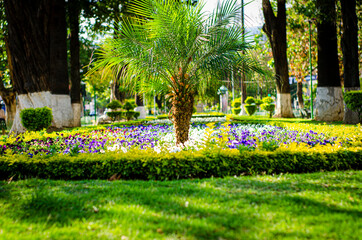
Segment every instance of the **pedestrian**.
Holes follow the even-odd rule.
[[[0,128],[2,131],[2,135],[4,135],[7,128],[6,125],[5,116],[5,112],[3,108],[1,106],[0,111]]]

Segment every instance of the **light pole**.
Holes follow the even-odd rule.
[[[310,82],[310,101],[311,115],[311,119],[313,119],[313,90],[312,73],[312,62],[311,45],[311,39],[312,35],[311,26],[312,20],[308,20],[309,24],[309,58]]]

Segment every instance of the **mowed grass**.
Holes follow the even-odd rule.
[[[362,171],[347,171],[293,175],[228,177],[223,179],[215,179],[168,181],[56,181],[35,179],[11,182],[0,182],[0,239],[117,239],[121,240],[132,239],[286,239],[362,239]]]

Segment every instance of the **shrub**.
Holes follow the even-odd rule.
[[[262,105],[261,103],[261,109],[268,112],[269,113],[269,117],[271,118],[273,113],[275,109],[275,104],[273,104],[274,100],[270,97],[266,97],[262,99],[263,103]]]
[[[259,106],[264,102],[260,99],[255,99],[255,103],[258,107]]]
[[[133,100],[133,102],[129,100],[126,100],[125,105],[124,103],[123,107],[126,111],[130,111],[137,107],[137,106],[134,102]]]
[[[135,117],[135,114],[136,112],[132,110],[128,111],[125,112],[125,117],[127,120],[128,121],[129,121]]]
[[[140,115],[140,112],[135,111],[137,112],[134,113],[134,117],[136,121]]]
[[[359,120],[361,121],[362,107],[362,90],[357,90],[359,91],[349,91],[344,93],[344,100],[347,106],[350,110],[358,112],[359,116]]]
[[[6,155],[0,157],[0,179],[4,180],[14,176],[14,180],[34,177],[38,178],[53,179],[107,179],[116,174],[123,179],[148,179],[166,180],[188,178],[195,178],[222,177],[246,174],[266,173],[270,174],[289,173],[303,173],[321,171],[350,170],[362,170],[362,152],[358,150],[351,150],[341,149],[340,151],[318,152],[311,154],[308,150],[302,151],[281,150],[277,149],[273,151],[242,151],[242,155],[238,150],[218,150],[203,152],[183,152],[158,154],[151,150],[133,151],[125,153],[86,154],[79,153],[73,156],[60,154],[55,154],[50,157],[46,155],[38,155],[32,158],[22,155]]]
[[[114,110],[120,108],[122,108],[122,105],[120,101],[118,100],[112,100],[111,102],[106,105],[106,109],[107,108]]]
[[[233,102],[232,100],[232,106],[231,104],[232,108],[240,108],[241,104],[241,98],[236,98],[236,100],[235,98]]]
[[[252,97],[250,96],[246,98],[245,102],[246,104],[244,106],[245,110],[249,116],[251,116],[256,112],[257,108],[257,106],[255,104],[255,99]]]
[[[32,131],[40,131],[40,130],[49,128],[53,119],[52,112],[52,110],[48,107],[44,107],[42,108],[30,108],[24,109],[20,112],[21,122],[22,124],[27,130]]]
[[[232,113],[236,115],[239,115],[241,111],[241,110],[240,106],[239,108],[232,108]]]
[[[257,108],[257,106],[255,105],[251,105],[245,104],[244,106],[245,110],[249,116],[251,116],[256,112]]]
[[[246,98],[245,103],[249,105],[255,104],[255,99],[252,97],[250,96]]]
[[[107,112],[106,114],[110,117],[113,122],[116,120],[117,120],[121,119],[124,115],[125,112],[123,111],[113,111],[111,112]]]

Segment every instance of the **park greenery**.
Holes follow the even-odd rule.
[[[358,74],[361,64],[355,56],[362,50],[354,47],[362,42],[362,0],[263,0],[261,8],[265,17],[264,30],[251,41],[240,24],[241,7],[236,0],[225,0],[209,15],[204,14],[203,1],[191,0],[78,0],[20,1],[0,0],[0,78],[0,94],[6,106],[9,135],[0,135],[0,239],[216,239],[359,239],[361,230],[362,146],[362,93]],[[319,121],[310,118],[307,112],[315,99],[321,99],[324,87],[339,96],[338,104],[345,105],[344,118]],[[82,126],[80,116],[87,120],[85,105],[93,103],[94,124]],[[315,89],[306,88],[305,77],[311,72],[319,78]],[[297,118],[298,110],[290,111],[292,95],[297,97],[301,117]],[[229,112],[221,112],[221,101],[227,99],[231,103]],[[330,39],[329,52],[323,51],[326,39]],[[104,111],[101,121],[96,122],[98,111]],[[289,83],[288,75],[296,79],[295,85]],[[221,86],[227,87],[229,95],[219,90]],[[312,59],[309,63],[309,38]],[[326,116],[338,108],[332,107]]]

